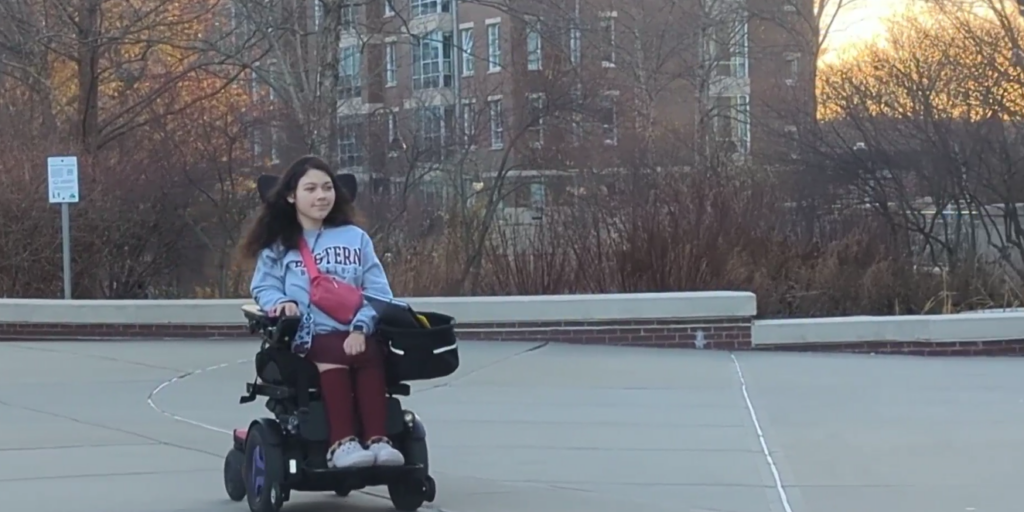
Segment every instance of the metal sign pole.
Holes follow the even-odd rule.
[[[63,276],[64,298],[69,301],[72,297],[71,251],[70,234],[70,203],[78,203],[80,198],[77,157],[50,157],[47,161],[47,165],[49,188],[49,203],[54,204],[60,204],[61,212],[62,247],[63,257]]]
[[[69,301],[72,297],[71,260],[70,227],[70,204],[65,202],[61,204],[62,243],[63,261],[63,276],[64,298]]]

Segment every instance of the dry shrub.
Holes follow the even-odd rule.
[[[1016,305],[1020,295],[1005,277],[979,265],[964,265],[947,272],[923,271],[907,251],[907,242],[878,217],[859,209],[838,210],[808,202],[798,180],[765,168],[731,167],[711,170],[655,171],[638,169],[613,175],[580,174],[539,221],[487,223],[486,207],[442,207],[403,197],[368,205],[375,242],[399,296],[536,294],[748,290],[757,294],[761,316],[801,316],[948,312],[997,305]],[[153,128],[128,135],[81,164],[83,201],[72,207],[73,268],[76,298],[104,298],[245,296],[248,286],[247,270],[222,260],[237,238],[241,220],[257,206],[250,188],[240,187],[256,170],[230,174],[226,170],[247,168],[243,162],[229,162],[214,144],[202,151]],[[0,146],[6,158],[0,163],[0,297],[58,297],[62,293],[59,209],[46,203],[45,157],[55,154],[75,154],[74,146],[38,133],[0,128]],[[361,202],[377,199],[369,192]]]
[[[922,270],[905,250],[907,240],[896,237],[881,219],[860,209],[815,211],[793,206],[795,196],[779,177],[762,169],[735,168],[717,172],[672,173],[640,171],[614,177],[588,176],[576,181],[581,192],[561,208],[548,208],[539,223],[493,227],[477,279],[463,294],[479,295],[748,290],[758,295],[760,316],[815,316],[951,312],[970,308],[1015,304],[1016,293],[982,266],[965,267],[954,274]],[[445,251],[445,239],[438,238],[428,251],[389,267],[401,291],[431,290],[454,275],[448,268],[462,253]]]
[[[179,242],[188,230],[183,213],[188,205],[187,185],[175,182],[166,166],[167,160],[154,153],[138,155],[126,139],[124,146],[107,151],[104,158],[79,160],[81,202],[71,205],[72,279],[77,297],[143,297],[155,281],[168,277],[182,255]],[[60,296],[63,278],[59,208],[46,202],[46,157],[51,155],[42,147],[4,153],[8,156],[0,174],[0,221],[4,238],[0,251],[3,270],[0,274],[0,293],[9,296]],[[32,172],[12,172],[11,156],[17,164]]]
[[[134,130],[89,157],[67,140],[51,135],[31,121],[32,113],[10,106],[0,110],[0,151],[5,156],[0,163],[0,297],[61,297],[63,278],[59,206],[48,204],[46,157],[58,155],[79,155],[81,202],[71,205],[72,283],[75,298],[138,298],[190,296],[196,279],[210,279],[204,267],[208,265],[210,247],[204,247],[197,239],[202,227],[193,214],[205,203],[195,178],[184,171],[197,165],[195,150],[182,150],[181,144],[189,140],[158,125]],[[225,240],[212,240],[210,246],[225,246]],[[253,204],[233,205],[229,207],[251,209]],[[215,218],[224,212],[208,212]]]
[[[796,194],[778,176],[762,169],[733,168],[714,172],[673,172],[636,171],[614,176],[580,175],[559,206],[547,208],[540,222],[493,224],[481,248],[472,243],[481,225],[481,220],[422,204],[385,224],[370,227],[397,294],[401,296],[544,294],[724,290],[749,290],[758,296],[760,316],[814,316],[951,312],[964,309],[1016,304],[1019,294],[1004,278],[980,266],[966,266],[949,273],[922,271],[904,249],[905,245],[880,218],[856,209],[841,212],[794,206]],[[217,205],[206,204],[181,169],[196,164],[182,160],[181,155],[128,138],[95,160],[82,162],[83,203],[72,206],[75,296],[80,298],[199,297],[244,296],[249,285],[245,270],[231,265],[218,283],[212,268],[218,252],[228,250],[236,237],[206,237],[229,227],[203,231],[205,215],[224,215]],[[59,297],[61,290],[59,210],[45,201],[45,160],[52,143],[10,145],[0,171],[0,296]],[[229,204],[242,216],[256,205],[240,199]],[[478,248],[483,251],[476,267],[468,264]]]

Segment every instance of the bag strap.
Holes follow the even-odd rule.
[[[316,264],[315,260],[307,243],[304,237],[301,237],[299,241],[299,249],[305,268],[311,279],[311,280],[320,276],[320,271]]]

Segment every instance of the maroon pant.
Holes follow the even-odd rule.
[[[340,365],[346,368],[331,368],[320,372],[321,392],[330,426],[330,436],[333,443],[355,436],[357,429],[355,418],[356,406],[362,425],[362,437],[365,442],[386,436],[386,388],[382,347],[373,337],[367,337],[366,348],[362,353],[352,356],[346,355],[343,346],[349,332],[338,332],[314,336],[310,350],[306,356],[314,363]]]

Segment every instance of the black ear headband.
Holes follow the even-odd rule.
[[[257,178],[257,190],[262,202],[268,202],[270,195],[278,183],[280,176],[264,174]],[[358,191],[358,186],[356,178],[353,174],[345,173],[336,175],[340,188],[348,195],[351,200],[355,201]]]

